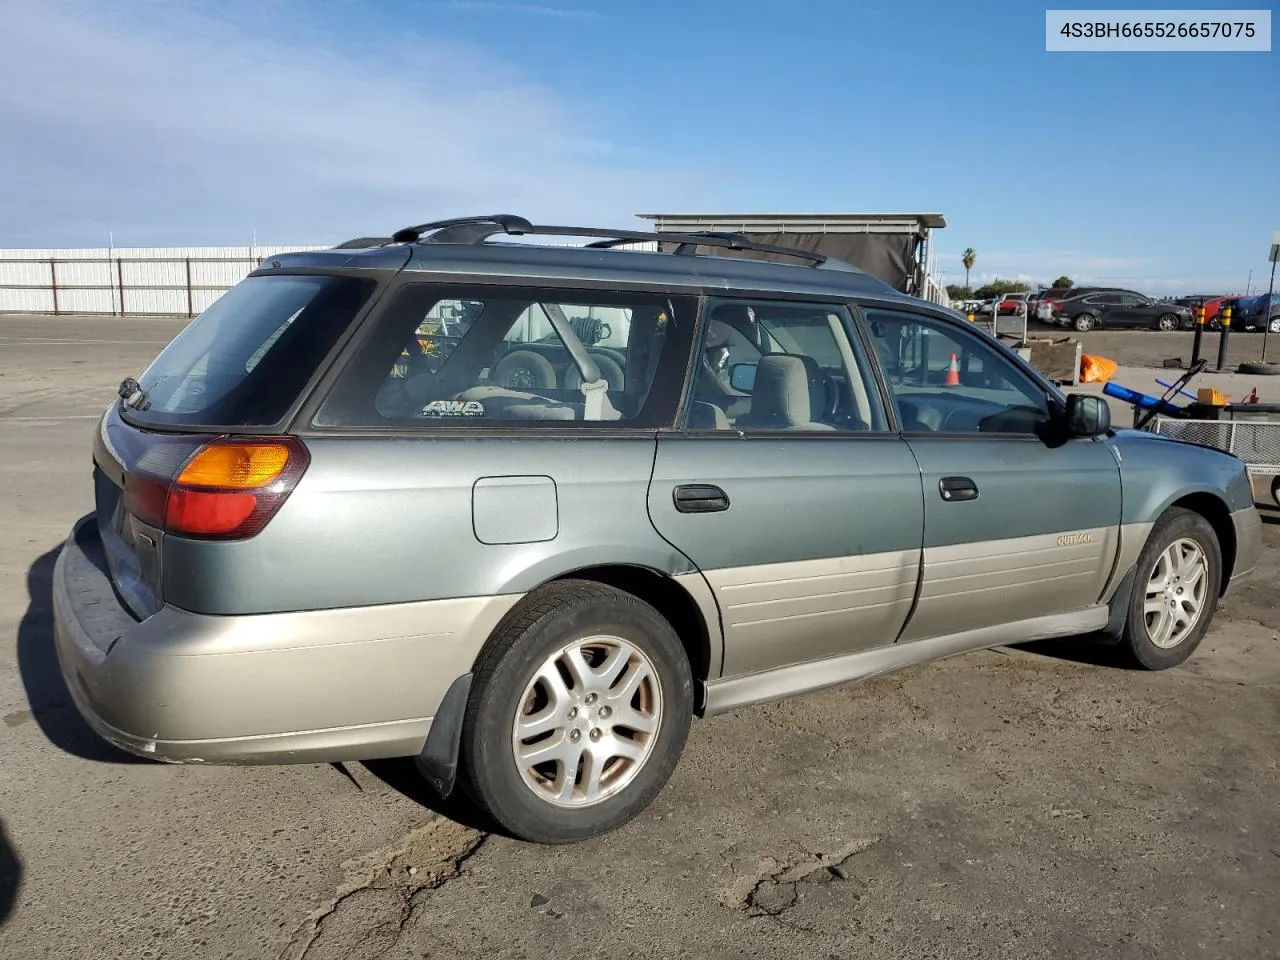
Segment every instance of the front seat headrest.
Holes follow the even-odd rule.
[[[757,365],[752,395],[751,407],[747,414],[738,418],[738,425],[775,429],[834,430],[832,426],[812,421],[813,412],[809,372],[802,357],[782,354],[770,354],[762,357]]]

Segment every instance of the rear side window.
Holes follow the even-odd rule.
[[[672,424],[687,368],[697,300],[649,293],[498,286],[459,287],[428,283],[406,284],[382,312],[334,384],[312,421],[316,427],[349,428],[566,427],[591,426],[658,427]]]
[[[281,421],[322,360],[368,299],[375,282],[351,277],[277,275],[247,278],[222,296],[175,337],[137,379],[145,397],[139,405],[125,410],[128,420],[155,426],[236,427],[269,426]]]

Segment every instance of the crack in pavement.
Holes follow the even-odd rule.
[[[881,841],[879,837],[854,840],[832,854],[822,855],[809,854],[798,860],[781,862],[771,857],[761,860],[753,874],[740,879],[730,891],[728,898],[730,904],[750,917],[768,917],[782,923],[786,915],[800,900],[803,886],[845,881],[853,878],[847,866],[855,857]]]
[[[395,947],[418,909],[431,893],[462,874],[467,862],[481,850],[488,836],[444,818],[437,818],[407,834],[400,843],[345,863],[347,878],[331,901],[310,913],[295,929],[277,956],[278,960],[373,960]]]

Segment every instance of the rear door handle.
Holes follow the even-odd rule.
[[[723,490],[717,486],[705,484],[689,484],[676,487],[673,493],[675,508],[681,513],[700,513],[726,511],[729,507],[729,499]]]
[[[958,476],[940,478],[939,485],[940,494],[943,500],[950,502],[976,500],[980,494],[975,483],[971,478]]]

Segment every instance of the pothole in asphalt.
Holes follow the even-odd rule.
[[[725,899],[729,905],[752,917],[781,917],[802,899],[807,890],[831,884],[847,885],[849,896],[859,900],[867,884],[854,873],[853,862],[857,856],[879,842],[879,838],[863,838],[848,843],[832,853],[820,855],[807,854],[803,858],[780,861],[770,857],[763,860],[752,874],[740,878],[730,889]]]
[[[401,843],[349,863],[348,877],[335,898],[302,921],[278,955],[278,960],[327,960],[331,958],[366,960],[381,956],[396,944],[419,907],[434,891],[463,873],[466,862],[480,850],[487,835],[440,817],[411,832]]]

